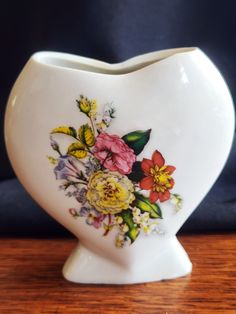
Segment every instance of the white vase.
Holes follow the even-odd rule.
[[[65,278],[73,282],[88,283],[133,283],[175,278],[190,273],[192,266],[187,254],[176,238],[176,233],[207,193],[221,172],[230,151],[234,129],[234,113],[231,96],[224,80],[218,70],[199,48],[182,48],[149,53],[118,64],[109,64],[95,60],[62,53],[42,52],[34,54],[24,68],[11,91],[5,117],[5,134],[7,150],[13,167],[20,181],[37,203],[78,238],[79,243],[66,262],[63,271]]]

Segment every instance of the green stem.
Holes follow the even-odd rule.
[[[104,236],[105,236],[109,233],[110,229],[109,227],[111,226],[111,214],[108,214],[108,228],[107,229],[103,235]]]
[[[96,132],[95,127],[93,121],[93,119],[89,116],[90,121],[95,138],[96,136]]]
[[[85,181],[81,181],[73,182],[75,181],[70,181],[70,185],[75,185],[80,184],[87,185],[87,182]]]
[[[87,146],[85,147],[87,148],[86,151],[92,155],[93,155],[91,149]]]
[[[62,154],[59,148],[57,149],[56,150],[60,157],[62,157]]]
[[[76,183],[86,185],[88,184],[84,181],[81,181]]]

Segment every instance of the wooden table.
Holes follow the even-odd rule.
[[[236,234],[224,234],[220,235],[186,235],[178,237],[188,252],[193,263],[193,274],[176,280],[143,284],[121,286],[109,285],[87,285],[73,284],[62,279],[61,270],[63,263],[76,242],[74,239],[0,239],[0,314],[45,313],[76,313],[99,313],[103,314],[116,313],[140,313],[144,314],[153,313],[236,313]]]

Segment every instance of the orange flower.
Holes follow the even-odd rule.
[[[169,190],[173,188],[174,184],[174,180],[170,175],[177,169],[173,166],[165,165],[165,161],[161,153],[156,150],[152,156],[152,160],[144,158],[141,164],[141,168],[145,175],[145,176],[140,182],[140,188],[144,190],[151,190],[149,196],[150,202],[155,203],[159,199],[162,203],[170,198],[170,192]]]

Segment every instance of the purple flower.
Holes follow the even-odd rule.
[[[77,166],[78,164],[77,160],[74,157],[65,155],[67,156],[58,157],[58,163],[56,167],[54,168],[54,172],[57,180],[61,180],[63,179],[67,180],[70,178],[79,178],[81,173]]]
[[[83,217],[87,217],[89,215],[90,209],[90,208],[83,206],[80,208],[79,215],[79,216]]]
[[[77,201],[83,205],[87,202],[86,193],[87,195],[87,189],[85,188],[80,188],[82,189],[77,188],[73,191],[68,191],[65,195],[68,197],[74,197]],[[67,188],[63,188],[64,184],[61,189],[65,189],[64,190]]]
[[[52,136],[50,136],[50,144],[53,149],[53,150],[58,151],[59,151],[59,147],[58,143],[54,140]]]
[[[85,173],[88,177],[89,176],[100,169],[100,165],[96,161],[92,159],[92,160],[90,159],[85,165]]]
[[[81,188],[83,189],[77,190],[74,192],[74,195],[77,201],[83,205],[85,204],[87,200],[86,196],[87,192],[87,189],[85,188]]]
[[[84,206],[82,206],[79,212],[79,216],[86,217],[86,222],[87,224],[92,226],[96,228],[97,229],[101,227],[102,223],[106,216],[105,215],[100,213],[93,208],[89,208]]]
[[[86,223],[89,225],[91,225],[97,229],[99,229],[101,227],[102,223],[105,218],[105,215],[101,214],[94,210],[94,212],[90,211],[90,212],[86,220]],[[95,212],[97,213],[94,213]]]

